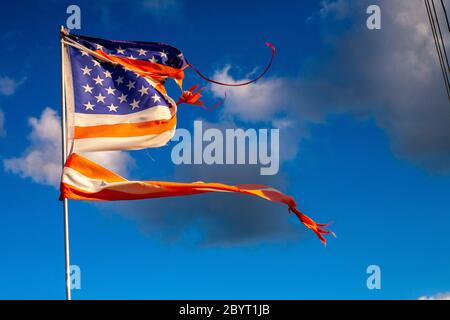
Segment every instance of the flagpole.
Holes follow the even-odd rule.
[[[62,167],[63,169],[67,158],[67,152],[66,111],[65,79],[64,51],[65,47],[63,41],[63,34],[67,32],[62,25],[61,28],[60,34],[61,56],[61,109],[62,151]],[[64,225],[64,240],[65,262],[65,271],[66,293],[66,300],[71,300],[71,292],[70,269],[70,264],[69,227],[68,204],[68,199],[64,198],[63,201]]]

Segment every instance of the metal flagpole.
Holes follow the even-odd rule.
[[[65,51],[65,46],[63,42],[63,34],[67,32],[62,25],[61,27],[60,35],[61,49],[61,109],[62,151],[62,167],[63,169],[67,158],[67,148],[66,115],[66,105],[65,82]],[[71,292],[70,269],[70,262],[69,239],[69,227],[68,204],[68,199],[63,199],[64,225],[64,239],[65,261],[65,269],[66,291],[66,300],[71,300]]]

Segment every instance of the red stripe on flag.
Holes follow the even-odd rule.
[[[327,224],[318,224],[313,220],[298,210],[294,199],[270,187],[259,185],[242,185],[232,186],[219,183],[207,183],[201,182],[185,183],[181,183],[158,181],[129,181],[117,175],[103,167],[87,159],[76,154],[72,154],[66,162],[61,185],[61,199],[66,198],[84,200],[96,200],[105,201],[128,200],[181,196],[199,194],[213,192],[229,192],[246,194],[263,198],[270,201],[283,203],[287,205],[290,211],[295,213],[301,222],[315,233],[325,245],[327,240],[322,235],[330,234],[335,235],[326,229]]]
[[[176,125],[176,116],[174,115],[170,120],[156,120],[144,122],[128,123],[123,123],[108,125],[102,125],[82,127],[78,126],[74,126],[74,138],[77,139],[91,138],[108,137],[126,137],[141,136],[155,134],[160,134],[173,129]]]

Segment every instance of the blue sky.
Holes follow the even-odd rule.
[[[115,1],[77,1],[82,13],[81,29],[77,33],[105,38],[167,42],[181,49],[192,64],[216,79],[239,81],[267,61],[269,53],[262,43],[269,41],[277,46],[277,56],[268,76],[251,87],[227,92],[227,103],[211,113],[187,105],[179,107],[179,127],[191,129],[194,120],[201,119],[217,127],[280,128],[282,165],[277,177],[259,177],[253,167],[219,167],[173,166],[170,157],[171,147],[102,156],[103,162],[133,178],[172,180],[252,179],[269,184],[297,198],[300,209],[321,222],[331,221],[338,238],[330,239],[326,248],[280,205],[268,204],[262,200],[226,195],[204,195],[187,199],[168,199],[107,204],[70,201],[71,262],[82,268],[81,290],[73,290],[74,299],[387,299],[412,299],[450,291],[450,236],[449,231],[450,151],[449,110],[436,59],[421,1],[377,1],[382,10],[382,30],[370,31],[365,28],[365,1],[357,5],[344,0],[273,3],[259,0],[257,4],[229,1],[225,3],[142,0],[125,2]],[[0,17],[0,153],[2,182],[0,224],[0,299],[64,299],[63,212],[55,184],[59,176],[58,116],[60,101],[59,25],[66,23],[68,1],[21,1],[1,4]],[[381,266],[382,290],[366,289],[366,267],[373,264]],[[204,100],[211,105],[223,95],[223,88],[209,87]],[[191,71],[187,71],[186,86],[204,82]],[[169,88],[175,97],[178,93],[174,86]]]

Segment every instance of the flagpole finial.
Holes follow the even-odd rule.
[[[61,35],[67,35],[71,32],[67,29],[66,29],[62,24],[60,30]]]

